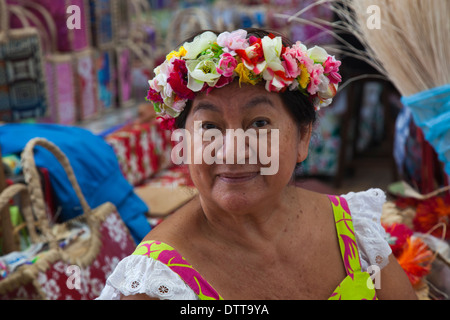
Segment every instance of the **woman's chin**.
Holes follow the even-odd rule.
[[[236,214],[240,212],[244,213],[248,213],[253,211],[260,206],[268,198],[264,196],[264,192],[262,192],[261,188],[235,188],[228,188],[225,190],[216,190],[212,195],[215,201],[222,209],[222,210]]]

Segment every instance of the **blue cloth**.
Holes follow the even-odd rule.
[[[396,131],[395,131],[393,155],[397,165],[397,168],[400,174],[403,174],[403,166],[405,161],[406,155],[405,147],[407,139],[410,135],[410,122],[412,118],[411,110],[407,107],[403,107],[397,117],[395,125]]]
[[[450,176],[450,84],[447,85],[438,87],[426,91],[420,92],[411,96],[402,98],[402,103],[411,109],[415,123],[423,130],[425,138],[434,148],[437,153],[439,158],[445,165],[445,172]]]
[[[147,206],[134,192],[133,188],[123,176],[113,149],[101,138],[84,129],[74,127],[51,124],[7,124],[0,127],[0,144],[3,155],[21,153],[28,141],[33,138],[38,137],[44,138],[52,142],[59,147],[69,160],[81,189],[89,205],[94,208],[103,203],[110,202],[114,204],[137,244],[138,244],[152,228],[146,218]],[[61,207],[61,219],[65,221],[82,214],[80,204],[62,166],[49,151],[37,146],[34,151],[36,166],[49,169],[51,183],[58,203]]]

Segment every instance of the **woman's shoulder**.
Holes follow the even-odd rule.
[[[368,266],[383,268],[389,263],[389,255],[393,252],[388,244],[385,230],[381,223],[381,217],[384,203],[386,202],[386,194],[380,189],[374,188],[365,191],[355,192],[350,192],[341,196],[346,200],[352,217],[353,225],[359,250],[363,270],[367,270]]]
[[[197,214],[200,208],[198,197],[194,197],[193,199],[164,219],[160,224],[155,227],[146,235],[142,241],[146,241],[155,240],[170,244],[174,246],[178,243],[184,243],[184,237],[188,235],[192,235],[195,231],[196,220]]]

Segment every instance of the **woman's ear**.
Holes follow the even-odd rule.
[[[306,126],[303,126],[301,130],[300,131],[300,136],[298,146],[297,163],[301,163],[302,162],[307,158],[309,149],[310,140],[311,138],[313,125],[311,123]]]

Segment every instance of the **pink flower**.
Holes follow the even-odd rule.
[[[218,80],[215,86],[209,86],[206,82],[203,87],[200,91],[205,93],[208,94],[215,88],[221,88],[232,82],[234,79],[234,78],[230,76],[230,77],[221,76]]]
[[[218,81],[215,86],[215,88],[221,88],[230,83],[233,81],[233,77],[229,76],[231,77],[226,77],[222,76]]]
[[[219,35],[217,39],[217,44],[222,47],[224,52],[229,53],[234,56],[236,54],[235,50],[245,50],[248,46],[248,42],[246,38],[247,36],[247,31],[241,29],[231,32],[224,32]]]
[[[286,48],[282,56],[283,59],[282,64],[286,72],[286,76],[294,79],[298,77],[302,74],[302,68],[308,72],[310,75],[316,67],[314,67],[314,61],[309,57],[307,52],[307,48],[298,41],[298,42],[291,47]],[[316,69],[317,74],[313,75],[316,81],[311,84],[311,90],[317,92],[316,85],[317,87],[320,83],[319,79],[320,75],[320,70]],[[309,80],[309,76],[307,79]]]
[[[318,64],[314,64],[312,68],[312,72],[310,74],[310,82],[307,90],[310,94],[311,95],[316,95],[319,89],[319,85],[321,84],[321,77],[324,73],[324,69],[322,65]]]
[[[218,73],[226,77],[231,77],[237,65],[237,60],[229,53],[223,53],[221,57],[217,70]]]
[[[300,64],[305,66],[309,74],[310,73],[311,73],[313,68],[314,62],[314,60],[309,57],[307,52],[307,48],[299,41],[298,41],[291,47],[286,48],[285,55],[289,55],[296,58],[297,60]]]
[[[286,74],[287,77],[292,78],[297,78],[301,73],[297,59],[291,54],[287,52],[283,54],[282,59],[283,57],[282,66],[284,67]]]
[[[342,77],[339,73],[339,68],[341,64],[341,61],[337,61],[334,57],[330,56],[328,56],[327,60],[323,63],[324,71],[325,74],[328,74],[328,77],[331,83],[336,84],[341,82],[342,81]]]

